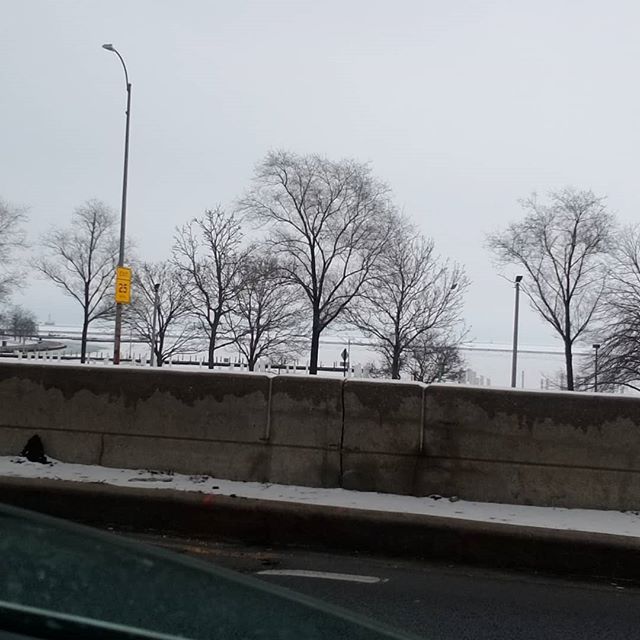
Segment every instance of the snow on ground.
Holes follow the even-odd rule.
[[[421,514],[478,521],[577,531],[615,534],[640,538],[640,512],[624,512],[558,508],[456,501],[438,497],[418,497],[354,491],[224,480],[202,475],[187,475],[149,470],[122,469],[66,463],[53,460],[48,464],[32,463],[21,457],[0,456],[0,477],[44,478],[161,490],[170,489],[239,497],[401,513]]]

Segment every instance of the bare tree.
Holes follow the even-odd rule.
[[[241,287],[238,292],[234,313],[229,315],[228,322],[234,342],[247,360],[249,369],[253,371],[258,360],[265,357],[276,358],[300,349],[301,307],[297,291],[290,283],[283,279],[283,274],[275,257],[256,252],[246,260],[241,273]]]
[[[97,319],[108,317],[114,310],[113,288],[118,252],[118,240],[116,234],[115,217],[112,211],[102,202],[91,199],[74,211],[70,228],[62,229],[54,228],[42,237],[43,254],[35,260],[34,265],[43,275],[80,304],[82,311],[81,362],[86,361],[87,334],[90,324]]]
[[[412,348],[425,336],[436,334],[460,324],[464,291],[469,283],[461,267],[442,259],[436,255],[433,241],[420,235],[415,226],[398,217],[369,279],[362,288],[358,298],[348,312],[349,321],[373,341],[374,349],[383,357],[383,366],[393,379],[399,379],[402,371],[406,369]]]
[[[20,280],[19,276],[11,266],[15,262],[16,252],[26,247],[26,237],[24,226],[26,219],[26,210],[15,206],[0,198],[0,304],[6,300],[10,292]]]
[[[640,391],[640,226],[623,228],[617,239],[603,303],[597,315],[595,329],[589,333],[590,342],[599,344],[598,357],[598,389],[610,390],[621,384]],[[595,382],[595,356],[591,354],[584,361],[584,385],[592,389]]]
[[[460,351],[460,343],[462,334],[454,334],[446,330],[440,334],[426,334],[422,336],[412,345],[408,365],[411,373],[412,379],[429,384],[435,382],[462,382],[465,374],[465,363]]]
[[[206,336],[208,344],[208,367],[213,369],[215,350],[232,343],[233,339],[224,333],[225,325],[223,321],[232,310],[241,284],[241,269],[246,253],[242,246],[243,236],[240,220],[235,214],[228,214],[220,206],[212,210],[207,210],[202,217],[196,218],[177,230],[174,243],[173,258],[182,284],[189,298],[189,305],[191,313]]]
[[[299,289],[308,302],[311,318],[310,374],[317,374],[320,334],[333,322],[341,316],[366,281],[382,247],[390,204],[387,187],[372,177],[369,167],[350,160],[335,162],[316,156],[300,156],[285,152],[273,152],[256,169],[253,187],[241,202],[241,207],[269,229],[268,243],[280,261],[284,277]]]
[[[159,368],[177,354],[192,353],[196,350],[196,343],[198,328],[189,319],[190,310],[188,293],[180,280],[178,271],[173,263],[165,261],[154,263],[145,262],[133,268],[132,301],[125,313],[125,323],[154,350],[156,363]],[[158,302],[155,327],[155,345],[154,343],[154,313],[156,284],[158,288]]]
[[[37,336],[38,330],[36,318],[34,313],[19,306],[15,306],[0,315],[0,333],[10,336],[19,340],[26,341],[26,338]]]
[[[526,273],[523,288],[533,307],[558,333],[564,344],[567,389],[574,391],[573,345],[585,332],[593,319],[604,292],[607,274],[606,261],[612,246],[614,218],[606,209],[603,198],[595,196],[591,191],[578,191],[568,188],[550,193],[548,204],[540,203],[535,195],[521,203],[525,212],[525,220],[511,224],[505,231],[488,235],[487,245],[500,263],[519,265]]]

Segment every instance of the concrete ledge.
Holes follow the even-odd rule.
[[[267,447],[268,463],[267,482],[279,484],[331,488],[339,485],[340,477],[340,455],[338,451],[305,447],[291,447],[280,446],[276,447]]]
[[[28,480],[17,478],[0,478],[0,495],[5,503],[104,528],[109,526],[130,531],[157,531],[204,538],[238,540],[249,543],[336,549],[516,569],[525,569],[573,575],[628,580],[640,584],[640,539],[630,537],[486,523],[439,517],[328,507],[305,504],[254,500],[171,490],[145,490],[47,480]]]
[[[126,468],[137,468],[141,460],[145,460],[145,468],[168,470],[188,474],[203,474],[235,480],[242,480],[264,482],[268,480],[267,474],[269,451],[264,444],[250,444],[231,442],[198,441],[187,439],[164,438],[160,440],[150,437],[111,435],[104,435],[104,449],[100,464],[107,467]]]
[[[101,464],[101,455],[103,444],[103,437],[100,433],[88,432],[73,432],[63,429],[34,430],[33,428],[7,427],[2,426],[1,431],[0,444],[0,455],[17,455],[22,451],[30,437],[36,433],[40,434],[47,454],[55,459],[70,459],[80,464]]]
[[[422,459],[418,456],[361,452],[354,452],[344,451],[343,456],[343,465],[342,488],[360,491],[370,491],[408,495],[421,495],[415,494],[416,478],[423,463]],[[444,495],[452,495],[446,492],[440,492]]]
[[[516,463],[501,460],[445,459],[428,457],[421,460],[416,474],[415,495],[454,495],[470,501],[592,509],[596,505],[606,505],[606,509],[616,511],[637,510],[640,496],[640,472],[625,470],[571,467],[545,464]]]

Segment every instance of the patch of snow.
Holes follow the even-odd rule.
[[[420,514],[476,521],[565,530],[612,534],[640,538],[640,511],[615,511],[545,507],[473,502],[455,499],[444,499],[440,496],[419,497],[335,489],[327,489],[218,479],[205,475],[188,475],[162,471],[122,469],[67,463],[53,460],[48,464],[31,463],[24,458],[12,456],[0,456],[0,477],[39,478],[94,483],[159,490],[169,489],[244,498],[270,500],[397,513]]]

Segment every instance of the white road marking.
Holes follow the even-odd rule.
[[[387,581],[387,579],[373,576],[359,575],[317,571],[303,570],[263,570],[256,572],[259,575],[286,576],[333,580],[373,584]]]

